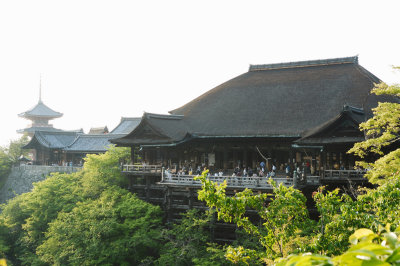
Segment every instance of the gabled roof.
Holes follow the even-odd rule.
[[[52,149],[61,149],[66,147],[74,142],[74,141],[80,133],[76,132],[64,131],[56,131],[58,132],[50,131],[36,131],[34,135],[28,144],[23,147],[23,148],[28,149],[34,149],[37,145]]]
[[[133,144],[138,143],[142,144],[165,143],[169,143],[178,141],[184,138],[187,133],[187,128],[182,122],[183,116],[179,115],[171,115],[148,113],[144,113],[141,119],[140,123],[132,132],[125,136],[117,139],[111,140],[112,143],[125,144],[129,143]]]
[[[100,134],[83,134],[85,135],[80,135],[75,139],[73,143],[64,148],[65,152],[86,153],[98,153],[107,151],[107,150],[111,144],[110,139],[122,136],[122,135]]]
[[[149,117],[145,114],[140,125],[130,134],[123,138],[115,140],[115,143],[123,145],[149,143],[150,139],[144,137],[140,130],[146,126],[166,137],[158,142],[163,143],[169,138],[171,142],[180,142],[189,134],[193,136],[222,137],[281,137],[300,138],[308,131],[322,125],[338,115],[345,104],[365,110],[366,119],[372,115],[371,109],[377,105],[378,101],[398,101],[390,97],[379,96],[369,93],[376,83],[380,83],[379,79],[358,64],[358,57],[341,58],[250,66],[249,71],[220,85],[198,97],[181,107],[169,112],[173,116],[182,118],[177,120],[169,119],[165,116],[161,118]],[[158,143],[156,137],[151,143]]]
[[[27,111],[19,114],[18,116],[29,119],[34,118],[38,118],[40,117],[50,119],[61,117],[63,114],[59,112],[57,112],[46,106],[40,99],[39,102],[33,107]]]
[[[301,145],[318,144],[341,143],[352,143],[362,141],[364,140],[364,134],[358,128],[360,123],[366,121],[366,118],[364,110],[357,108],[351,106],[345,105],[342,110],[338,115],[324,123],[308,131],[303,134],[302,138],[300,138],[294,142]]]
[[[112,134],[128,134],[134,130],[139,124],[141,120],[141,117],[122,117],[120,123],[109,133]]]

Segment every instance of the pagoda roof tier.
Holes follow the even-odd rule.
[[[55,128],[51,126],[43,127],[35,126],[37,127],[31,127],[23,129],[21,129],[17,130],[17,133],[22,133],[20,134],[27,133],[34,133],[38,131],[55,132],[68,132],[83,133],[83,129],[71,130],[63,130]]]
[[[43,118],[52,119],[57,118],[62,116],[63,114],[59,112],[57,112],[46,106],[40,99],[39,102],[33,107],[27,111],[26,111],[17,115],[21,117],[28,119]]]

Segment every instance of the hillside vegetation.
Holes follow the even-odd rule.
[[[367,177],[374,188],[356,188],[350,196],[339,190],[327,191],[323,186],[312,195],[320,216],[318,222],[310,219],[306,206],[306,198],[300,191],[290,187],[278,186],[271,180],[274,190],[273,195],[255,194],[247,189],[229,198],[225,192],[226,184],[217,185],[207,179],[207,171],[198,177],[204,184],[198,196],[210,206],[208,212],[188,211],[179,224],[163,224],[163,212],[158,207],[142,201],[125,189],[126,181],[119,168],[120,163],[129,158],[129,150],[124,148],[112,148],[105,154],[87,156],[82,171],[71,174],[53,174],[44,181],[36,183],[32,191],[16,197],[3,206],[0,216],[0,254],[12,265],[266,265],[400,265],[400,245],[399,238],[400,228],[400,150],[398,145],[400,136],[400,103],[381,103],[374,111],[374,117],[361,124],[360,128],[366,133],[367,140],[354,146],[350,151],[363,160],[357,164],[368,170]],[[210,231],[213,217],[226,222],[236,223],[238,229],[236,242],[222,247],[211,242]],[[400,96],[400,85],[378,84],[373,93]],[[245,213],[249,208],[257,211],[262,220],[261,224],[253,224]],[[369,161],[363,158],[371,158],[371,154],[380,159]],[[2,158],[11,154],[3,151]]]

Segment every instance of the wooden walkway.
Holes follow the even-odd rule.
[[[251,188],[261,188],[272,189],[272,186],[268,182],[268,177],[255,177],[221,176],[212,176],[212,175],[207,178],[216,183],[220,184],[226,181],[228,187],[233,187],[244,188],[242,187]],[[174,175],[164,175],[160,183],[165,184],[175,185],[190,186],[201,186],[201,181],[194,179],[195,175]],[[286,186],[293,186],[293,180],[288,178],[273,178],[277,185],[282,184]]]
[[[279,174],[272,179],[278,184],[276,185],[282,184],[286,186],[291,186],[300,187],[306,185],[318,186],[325,182],[346,181],[361,181],[366,179],[364,177],[365,171],[353,170],[324,170],[321,175],[308,176],[302,181],[300,177],[295,180],[291,178],[287,178]],[[137,175],[139,176],[143,175],[158,176],[162,178],[159,184],[164,185],[200,187],[201,181],[193,179],[197,175],[182,175],[168,172],[160,165],[122,165],[122,173]],[[269,177],[261,177],[255,176],[251,177],[229,176],[220,176],[210,175],[209,179],[221,185],[225,180],[229,188],[249,188],[272,189],[272,187],[268,182]]]
[[[125,173],[162,173],[163,171],[163,167],[159,165],[123,165],[122,168],[122,172]]]

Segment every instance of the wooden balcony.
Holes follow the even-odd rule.
[[[328,182],[364,181],[365,171],[353,170],[325,170],[319,175],[311,176],[307,175],[303,180],[299,174],[296,181],[291,178],[286,178],[284,173],[277,173],[277,176],[273,178],[278,185],[281,183],[286,186],[304,187],[308,185],[317,186],[322,185]],[[161,181],[159,184],[178,186],[183,186],[200,187],[202,182],[193,179],[197,175],[179,175],[173,172],[167,173],[161,165],[122,165],[122,172],[134,176],[158,176]],[[272,189],[272,186],[268,182],[268,177],[261,177],[219,176],[210,175],[209,179],[219,184],[226,181],[229,188],[251,188]]]
[[[257,177],[219,176],[209,176],[208,179],[214,182],[220,184],[226,181],[229,188],[243,188],[272,189],[272,186],[268,182],[267,177]],[[162,179],[161,184],[181,186],[201,186],[201,181],[194,179],[195,175],[180,175],[171,174],[167,175],[163,175]],[[272,178],[278,185],[282,183],[283,185],[288,186],[293,186],[293,180],[286,178]]]
[[[139,174],[144,173],[159,173],[161,174],[163,169],[161,165],[123,165],[122,168],[122,172],[125,173],[135,173]]]
[[[325,170],[323,175],[320,180],[329,180],[333,181],[338,180],[349,180],[356,181],[365,180],[364,174],[365,176],[366,171],[360,170]]]

